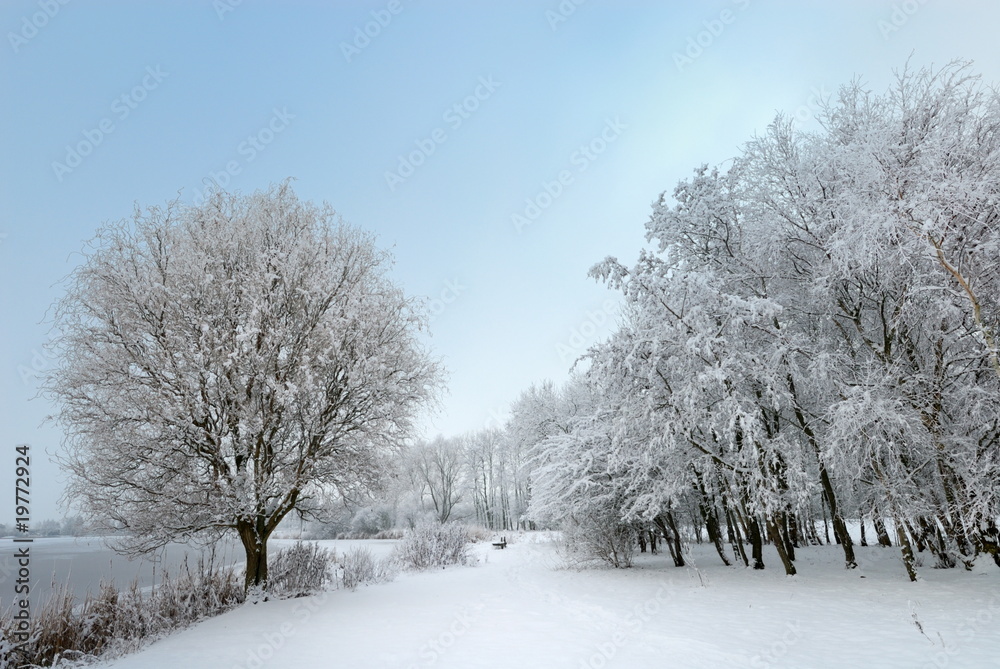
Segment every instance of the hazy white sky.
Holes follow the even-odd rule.
[[[292,176],[301,198],[328,201],[350,222],[375,232],[397,257],[396,276],[410,294],[428,296],[435,314],[431,344],[450,370],[450,389],[439,414],[426,420],[427,436],[478,429],[501,416],[523,388],[545,379],[563,380],[574,358],[605,333],[614,316],[614,296],[585,277],[588,267],[610,254],[631,262],[641,245],[650,203],[701,164],[723,162],[782,110],[808,126],[816,98],[859,75],[880,91],[908,58],[914,67],[968,58],[987,80],[1000,83],[1000,52],[994,44],[1000,9],[996,3],[934,0],[625,2],[607,0],[469,1],[396,0],[323,2],[246,0],[121,1],[7,0],[0,7],[0,156],[0,356],[0,416],[4,436],[0,459],[0,491],[13,489],[14,445],[33,445],[33,518],[59,517],[60,473],[43,455],[60,449],[59,432],[41,423],[52,408],[37,392],[32,370],[44,368],[45,313],[79,256],[73,255],[104,221],[128,217],[135,205],[159,205],[176,196],[192,202],[210,181],[247,192]],[[0,508],[0,521],[13,518],[13,505]]]

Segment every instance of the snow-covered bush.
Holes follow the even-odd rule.
[[[278,597],[293,597],[304,596],[322,590],[331,582],[335,560],[335,553],[320,547],[316,542],[298,542],[280,550],[270,559],[268,585],[269,593]]]
[[[355,514],[351,521],[351,530],[354,534],[367,537],[392,528],[393,522],[392,516],[390,510],[384,507],[373,507],[360,508]]]
[[[479,543],[487,541],[493,538],[497,533],[479,525],[470,525],[466,527],[466,533],[471,543]],[[514,543],[513,537],[514,533],[512,532],[506,535],[507,543]]]
[[[470,551],[470,538],[466,527],[458,524],[422,524],[412,530],[408,530],[394,552],[394,558],[404,568],[423,569],[433,566],[443,566],[455,564],[469,564],[474,561]]]
[[[16,647],[14,643],[5,638],[2,631],[0,631],[0,669],[13,669],[10,659]]]
[[[339,558],[341,585],[350,590],[354,590],[360,585],[390,581],[395,577],[395,567],[391,559],[381,560],[374,557],[369,549],[361,547],[354,547]]]
[[[400,540],[403,536],[403,530],[390,529],[380,531],[374,534],[370,534],[365,532],[343,532],[336,535],[336,540],[365,540],[369,539],[382,540]]]
[[[5,638],[2,631],[0,631],[0,669],[7,669],[11,666],[8,660],[15,648],[15,644]]]
[[[632,566],[636,543],[636,538],[634,528],[611,517],[603,517],[588,516],[582,519],[565,520],[562,535],[561,552],[564,560],[569,567],[580,567],[598,561],[616,568],[628,568]]]
[[[182,625],[207,617],[217,615],[244,601],[244,589],[237,574],[230,568],[215,568],[200,559],[196,568],[192,569],[186,558],[176,576],[165,573],[163,581],[153,592],[150,604],[158,608],[162,621],[178,620]],[[138,598],[140,593],[136,592],[133,598]]]

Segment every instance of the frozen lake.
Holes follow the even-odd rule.
[[[121,588],[128,586],[134,579],[138,579],[140,587],[148,587],[161,580],[164,569],[175,575],[186,555],[192,566],[196,566],[200,551],[196,548],[179,544],[171,545],[158,553],[156,563],[151,559],[131,561],[113,551],[99,538],[56,537],[35,539],[31,544],[15,544],[10,538],[0,539],[0,609],[6,609],[13,599],[17,567],[14,555],[21,546],[30,546],[31,564],[31,602],[37,607],[48,598],[52,590],[52,583],[69,585],[78,600],[83,598],[89,590],[96,593],[102,580],[113,580]],[[388,555],[396,541],[319,541],[320,545],[342,553],[354,546],[367,546],[377,558]],[[216,546],[216,564],[244,563],[243,547],[237,541],[227,541]],[[269,554],[291,544],[294,540],[270,539]]]
[[[20,547],[30,546],[31,600],[34,606],[38,606],[47,599],[52,590],[52,584],[68,584],[78,599],[84,597],[89,589],[96,594],[102,580],[113,580],[121,589],[137,578],[141,587],[148,587],[160,579],[165,568],[174,574],[186,556],[196,565],[199,554],[198,549],[183,545],[172,545],[161,551],[153,558],[132,561],[110,549],[101,538],[56,537],[52,538],[37,538],[31,543],[15,543],[10,539],[0,539],[0,607],[6,608],[13,598],[17,567],[14,555]],[[232,541],[216,546],[216,559],[231,563],[243,560],[242,548]]]

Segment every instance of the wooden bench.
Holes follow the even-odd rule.
[[[501,537],[500,541],[494,541],[492,544],[494,548],[505,549],[507,543],[505,537]]]

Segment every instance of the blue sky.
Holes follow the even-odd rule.
[[[450,388],[439,413],[424,420],[426,437],[478,429],[500,418],[512,400],[533,382],[564,379],[574,357],[606,333],[614,318],[614,296],[586,277],[587,268],[610,254],[631,262],[640,247],[650,204],[700,163],[722,163],[781,110],[809,127],[814,100],[858,75],[881,91],[908,58],[914,67],[968,58],[988,81],[1000,82],[1000,51],[994,45],[1000,10],[994,3],[933,0],[806,2],[747,0],[681,2],[517,0],[508,2],[183,0],[148,2],[6,0],[0,8],[0,156],[0,420],[3,426],[0,487],[11,490],[15,444],[33,445],[34,518],[57,517],[62,476],[46,457],[60,448],[60,433],[42,422],[53,407],[35,396],[47,338],[46,309],[60,294],[59,282],[80,259],[75,253],[103,222],[128,217],[135,206],[159,205],[175,197],[191,203],[211,181],[246,192],[292,177],[301,198],[330,202],[348,221],[374,232],[396,257],[395,276],[410,294],[427,296],[435,314],[429,343],[450,370]],[[0,520],[12,517],[13,509],[0,508]]]

